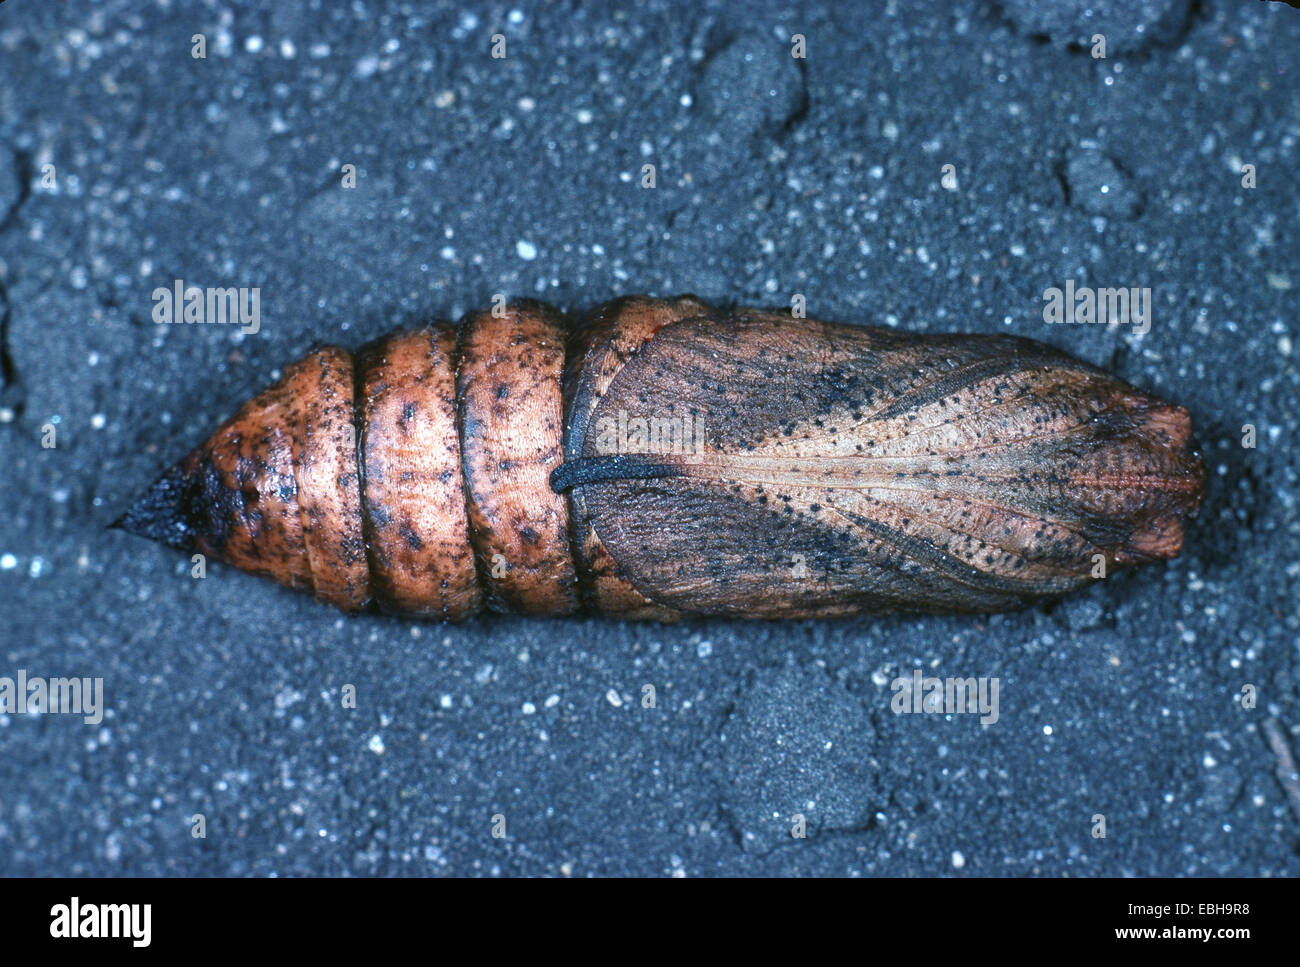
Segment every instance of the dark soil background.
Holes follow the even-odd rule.
[[[0,874],[395,875],[1297,875],[1299,835],[1263,725],[1272,719],[1295,749],[1298,703],[1297,308],[1300,285],[1300,12],[1278,3],[1176,0],[821,4],[643,2],[613,4],[9,2],[0,7],[0,676],[102,676],[108,713],[97,727],[69,715],[0,714]],[[1009,332],[1046,340],[1191,409],[1211,477],[1207,502],[1178,561],[1122,574],[1057,605],[1004,616],[774,623],[483,619],[458,627],[341,616],[320,603],[216,564],[198,581],[181,555],[105,527],[170,463],[316,341],[355,346],[392,328],[458,315],[502,292],[582,309],[627,292],[787,306],[797,291],[814,317],[933,331]],[[1043,291],[1071,279],[1092,286],[1151,286],[1155,303],[1151,331],[1043,324]],[[262,330],[153,324],[151,292],[174,282],[261,288]],[[1000,719],[892,714],[890,681],[912,672],[1001,678]],[[792,813],[808,816],[807,839],[790,837]],[[657,687],[658,708],[641,708],[642,685]],[[1092,34],[1107,35],[1107,58],[1091,56]],[[340,187],[344,164],[357,165],[356,189]],[[656,165],[657,188],[639,186],[645,163]],[[794,33],[806,36],[807,59],[790,56]],[[358,708],[340,707],[344,685],[356,685]]]

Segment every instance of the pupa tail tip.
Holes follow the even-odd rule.
[[[143,492],[127,510],[108,525],[108,529],[121,531],[158,542],[179,550],[189,550],[194,542],[193,516],[193,490],[191,479],[180,463],[168,470]]]

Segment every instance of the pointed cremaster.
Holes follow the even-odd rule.
[[[353,369],[350,354],[335,347],[322,347],[289,368],[281,380],[245,404],[203,443],[159,478],[114,526],[183,550],[197,552],[286,585],[307,590],[345,610],[360,610],[370,599],[366,552],[362,537],[355,432],[353,428]]]

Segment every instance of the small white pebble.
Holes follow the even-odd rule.
[[[16,568],[18,561],[17,557],[11,553],[5,553],[0,558],[0,569],[9,570]]]
[[[1053,728],[1050,724],[1043,727],[1043,734],[1049,736],[1053,734]]]
[[[448,694],[445,694],[440,697],[440,707],[444,709],[450,709],[453,705],[453,700],[452,696]]]
[[[525,261],[531,261],[535,259],[537,255],[537,248],[531,243],[524,240],[519,240],[516,245],[516,251],[518,256]]]
[[[247,38],[245,42],[245,48],[247,52],[256,54],[262,50],[263,46],[263,41],[260,36],[254,35]]]
[[[588,109],[580,109],[576,114],[576,118],[579,123],[585,125],[591,123],[594,117],[593,112]]]
[[[536,713],[536,706],[531,702],[524,702],[522,706],[522,713],[525,715],[531,715]]]
[[[955,869],[962,869],[965,864],[965,859],[963,854],[959,851],[954,850],[951,859],[952,864]]]
[[[106,424],[106,418],[104,414],[100,413],[92,414],[91,425],[93,429],[99,430],[104,428]]]
[[[385,750],[385,746],[381,736],[376,734],[370,738],[368,745],[369,750],[376,754],[383,754]]]
[[[607,691],[606,697],[607,701],[614,707],[621,707],[623,703],[620,694],[614,689],[612,688]]]

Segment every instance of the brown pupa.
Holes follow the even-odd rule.
[[[827,323],[751,308],[719,309],[688,295],[663,301],[634,295],[601,305],[571,327],[556,309],[530,300],[385,338],[355,353],[327,346],[307,355],[157,481],[117,523],[125,529],[306,590],[348,612],[368,609],[455,621],[482,610],[560,616],[584,611],[665,621],[692,614],[777,619],[896,612],[985,612],[1013,609],[1083,587],[1121,566],[1175,557],[1203,494],[1205,471],[1192,443],[1188,413],[1042,343],[1005,335],[926,335]]]

